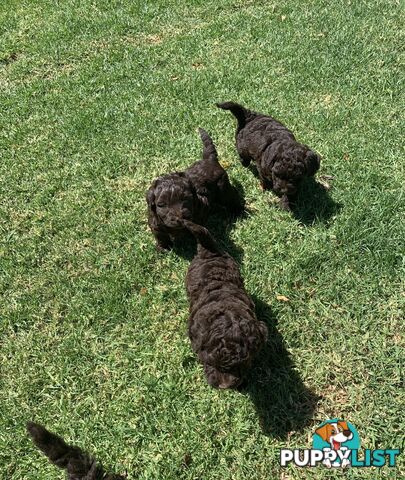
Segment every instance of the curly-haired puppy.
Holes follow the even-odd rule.
[[[36,445],[49,459],[53,464],[67,471],[67,480],[124,480],[124,477],[119,475],[106,473],[101,465],[97,464],[96,460],[84,452],[78,447],[68,445],[62,438],[55,434],[50,432],[39,424],[30,421],[27,425],[27,430]]]
[[[203,143],[203,158],[192,165],[183,172],[176,172],[158,177],[152,184],[147,193],[146,198],[148,206],[148,223],[157,243],[157,247],[159,251],[172,248],[173,240],[185,234],[185,229],[182,223],[183,218],[203,225],[207,221],[208,214],[214,203],[221,204],[231,212],[237,214],[243,212],[243,203],[236,188],[231,185],[227,173],[219,163],[216,149],[210,137],[203,129],[198,129]]]
[[[255,356],[267,340],[267,326],[256,319],[254,303],[247,293],[236,261],[229,255],[220,251],[206,228],[184,220],[185,225],[195,237],[198,243],[197,254],[191,262],[186,278],[186,288],[190,303],[190,312],[188,330],[193,350],[203,365],[208,383],[214,387],[222,389],[235,388],[242,382]]]
[[[263,189],[272,189],[281,199],[281,206],[290,211],[290,204],[294,199],[301,181],[305,177],[313,176],[320,167],[320,157],[306,145],[297,142],[292,132],[281,123],[269,116],[251,111],[234,102],[217,103],[218,108],[232,111],[238,122],[236,133],[236,145],[243,166],[248,167],[252,159],[256,164]]]

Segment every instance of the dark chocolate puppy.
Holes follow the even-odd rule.
[[[101,465],[97,464],[95,459],[77,447],[68,445],[61,437],[48,431],[41,425],[30,421],[27,425],[28,432],[35,444],[49,459],[53,464],[67,471],[67,480],[124,480],[124,477],[116,474],[106,474]]]
[[[198,251],[190,265],[186,278],[186,288],[190,303],[190,312],[188,330],[193,350],[203,365],[208,383],[214,387],[224,389],[237,387],[244,379],[256,354],[265,343],[267,338],[267,326],[256,319],[254,303],[247,293],[237,264],[231,256],[220,251],[207,229],[184,220],[185,225],[198,241]]]
[[[253,159],[256,164],[263,189],[272,189],[281,199],[281,206],[288,210],[296,194],[300,183],[303,178],[313,176],[320,167],[320,157],[306,145],[297,142],[292,132],[281,123],[269,116],[251,111],[234,102],[217,103],[218,108],[231,111],[237,119],[238,123],[236,134],[236,146],[243,165],[247,167]]]
[[[243,203],[236,188],[231,185],[227,174],[218,161],[217,151],[210,137],[203,129],[198,129],[203,143],[203,158],[192,165],[183,172],[176,172],[158,177],[152,184],[147,193],[146,199],[148,206],[148,221],[150,228],[156,239],[158,250],[170,249],[175,239],[185,234],[185,229],[182,223],[183,218],[199,224],[204,224],[214,203],[221,204],[234,214],[243,212]]]

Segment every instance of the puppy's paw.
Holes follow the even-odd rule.
[[[291,207],[290,202],[287,196],[285,195],[283,195],[280,200],[280,202],[279,204],[281,209],[287,211],[291,211]]]
[[[157,252],[160,253],[168,253],[172,248],[172,244],[161,244],[157,243],[155,247]]]
[[[267,179],[260,179],[260,188],[264,191],[271,190],[273,186],[272,182],[271,182]]]
[[[259,187],[263,192],[269,190],[271,190],[271,187],[270,186],[266,181],[262,180],[260,181],[260,185]]]
[[[334,178],[333,176],[329,175],[320,175],[318,178],[318,184],[327,191],[331,190],[332,188],[332,182],[331,182]]]

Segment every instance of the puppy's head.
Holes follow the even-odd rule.
[[[353,434],[350,429],[346,421],[339,421],[335,423],[328,423],[319,428],[315,431],[324,441],[329,442],[333,441],[337,442],[342,443],[353,438]]]
[[[297,193],[298,188],[303,178],[309,176],[313,176],[319,168],[320,164],[320,157],[306,146],[298,143],[282,150],[281,154],[273,166],[272,173],[273,189],[276,194],[280,196],[286,195],[293,196]]]
[[[192,220],[197,198],[194,188],[190,181],[181,172],[160,177],[154,181],[147,193],[147,201],[149,210],[154,216],[158,224],[164,224],[169,230],[182,230],[183,226],[182,219]]]
[[[204,363],[204,369],[206,377],[208,384],[215,388],[224,389],[236,388],[242,383],[245,376],[246,366],[242,366],[238,369],[234,368],[232,372],[227,372],[221,371],[210,365]]]
[[[199,359],[204,364],[204,368],[207,380],[210,385],[216,388],[225,389],[238,387],[242,382],[251,366],[254,357],[267,340],[267,326],[262,322],[249,320],[245,322],[231,323],[224,318],[211,333],[209,340],[205,345],[203,350],[199,352]],[[228,311],[224,316],[230,315]]]

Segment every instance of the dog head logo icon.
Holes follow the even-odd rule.
[[[342,444],[349,440],[353,439],[353,434],[348,425],[346,421],[339,421],[335,422],[327,423],[319,428],[314,432],[322,438],[322,440],[329,443],[331,448],[335,450],[339,450]]]
[[[339,452],[338,460],[332,462],[326,458],[323,463],[328,467],[346,467],[350,465],[350,461],[346,456],[350,450],[358,450],[360,446],[360,441],[359,436],[354,426],[348,422],[338,419],[333,419],[322,423],[315,431],[313,438],[313,448],[322,450],[325,452],[334,451]],[[331,454],[331,458],[335,457]]]

